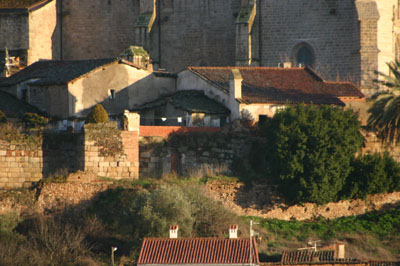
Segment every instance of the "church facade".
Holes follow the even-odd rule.
[[[29,0],[19,1],[9,0],[0,2],[0,54],[7,48],[11,56],[20,57],[25,64],[30,64],[40,58],[47,59],[84,59],[116,57],[130,45],[140,45],[149,51],[153,64],[157,67],[173,72],[178,72],[189,66],[243,66],[247,65],[277,67],[289,62],[293,65],[306,65],[312,67],[327,80],[354,82],[366,91],[376,86],[373,81],[377,76],[375,71],[388,72],[386,63],[394,60],[398,55],[400,41],[399,14],[399,0],[84,0]]]

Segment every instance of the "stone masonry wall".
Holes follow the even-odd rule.
[[[11,188],[28,187],[43,178],[54,176],[64,175],[80,171],[97,176],[119,179],[124,178],[138,178],[139,169],[138,154],[138,131],[119,131],[115,122],[105,124],[97,124],[97,127],[92,125],[85,126],[85,134],[60,133],[44,134],[38,143],[31,143],[27,140],[21,143],[20,142],[0,140],[0,188]]]
[[[236,159],[246,160],[253,143],[257,139],[246,134],[234,133],[223,133],[217,132],[213,133],[207,132],[194,132],[192,133],[177,133],[171,136],[167,139],[160,137],[141,137],[139,142],[140,160],[140,176],[160,177],[172,173],[188,176],[189,175],[202,176],[208,172],[223,172],[228,173],[232,171],[232,165]]]
[[[33,182],[40,180],[43,176],[42,172],[44,159],[42,149],[37,147],[32,147],[28,145],[17,145],[5,142],[0,140],[0,188],[16,188],[29,185]]]

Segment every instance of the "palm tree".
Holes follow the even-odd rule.
[[[385,143],[397,143],[400,139],[400,67],[400,60],[397,59],[393,62],[387,64],[390,71],[390,75],[388,75],[378,72],[379,75],[383,77],[383,80],[375,80],[377,83],[385,86],[387,90],[377,94],[372,97],[375,101],[371,108],[367,111],[371,114],[368,119],[368,125],[375,129],[376,129],[378,137]]]

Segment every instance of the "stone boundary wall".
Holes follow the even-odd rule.
[[[246,160],[254,141],[258,141],[258,139],[247,134],[215,132],[191,132],[187,133],[176,133],[167,139],[160,137],[140,137],[139,146],[139,162],[140,168],[139,173],[141,177],[159,177],[173,173],[186,176],[200,176],[215,172],[222,172],[227,174],[232,172],[232,166],[236,157],[243,158],[240,160]]]
[[[362,151],[363,154],[380,153],[388,152],[393,158],[395,161],[400,162],[400,146],[399,144],[395,145],[386,145],[381,142],[373,132],[363,132],[364,137],[365,139],[365,143],[363,148]]]
[[[31,147],[28,145],[19,145],[11,144],[0,140],[0,188],[14,188],[28,186],[42,178],[43,165],[44,159],[43,153],[41,148]]]
[[[96,126],[85,126],[84,134],[62,133],[42,134],[41,143],[36,144],[24,143],[14,144],[14,141],[9,142],[0,139],[0,188],[15,188],[28,187],[44,178],[55,176],[66,175],[70,173],[74,173],[80,170],[100,176],[118,179],[127,178],[138,178],[139,172],[138,130],[134,131],[119,131],[116,123],[107,123]]]

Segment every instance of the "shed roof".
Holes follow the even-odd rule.
[[[189,70],[227,93],[229,92],[229,77],[232,69],[239,69],[243,79],[242,90],[242,102],[247,103],[276,103],[283,104],[287,102],[292,103],[302,103],[300,102],[319,104],[329,104],[344,105],[339,98],[344,97],[360,99],[365,97],[360,90],[353,84],[349,82],[329,82],[325,81],[309,67],[301,68],[256,67],[189,67]]]
[[[250,255],[250,239],[233,239],[211,238],[180,238],[176,239],[160,238],[144,238],[138,262],[137,265],[152,264],[198,264],[227,264],[231,265],[240,264],[248,264]],[[254,259],[253,263],[259,264],[259,260],[256,242],[257,241],[253,240],[253,257]]]
[[[178,91],[170,95],[163,96],[156,100],[142,105],[137,109],[139,110],[150,109],[162,106],[168,103],[172,104],[175,108],[184,110],[193,113],[219,114],[229,114],[230,112],[228,108],[214,100],[206,96],[203,91],[193,90],[181,90],[183,91]]]
[[[323,262],[334,261],[335,259],[335,254],[334,250],[324,250],[320,251],[304,250],[297,250],[295,251],[284,251],[282,254],[281,263],[284,264],[306,263],[309,262]]]
[[[48,60],[38,61],[9,77],[0,81],[0,86],[10,86],[30,80],[30,84],[39,86],[48,85],[62,85],[74,80],[100,67],[110,64],[121,62],[131,65],[137,68],[141,68],[131,64],[131,63],[124,61],[119,61],[116,59],[91,59],[87,60]]]

